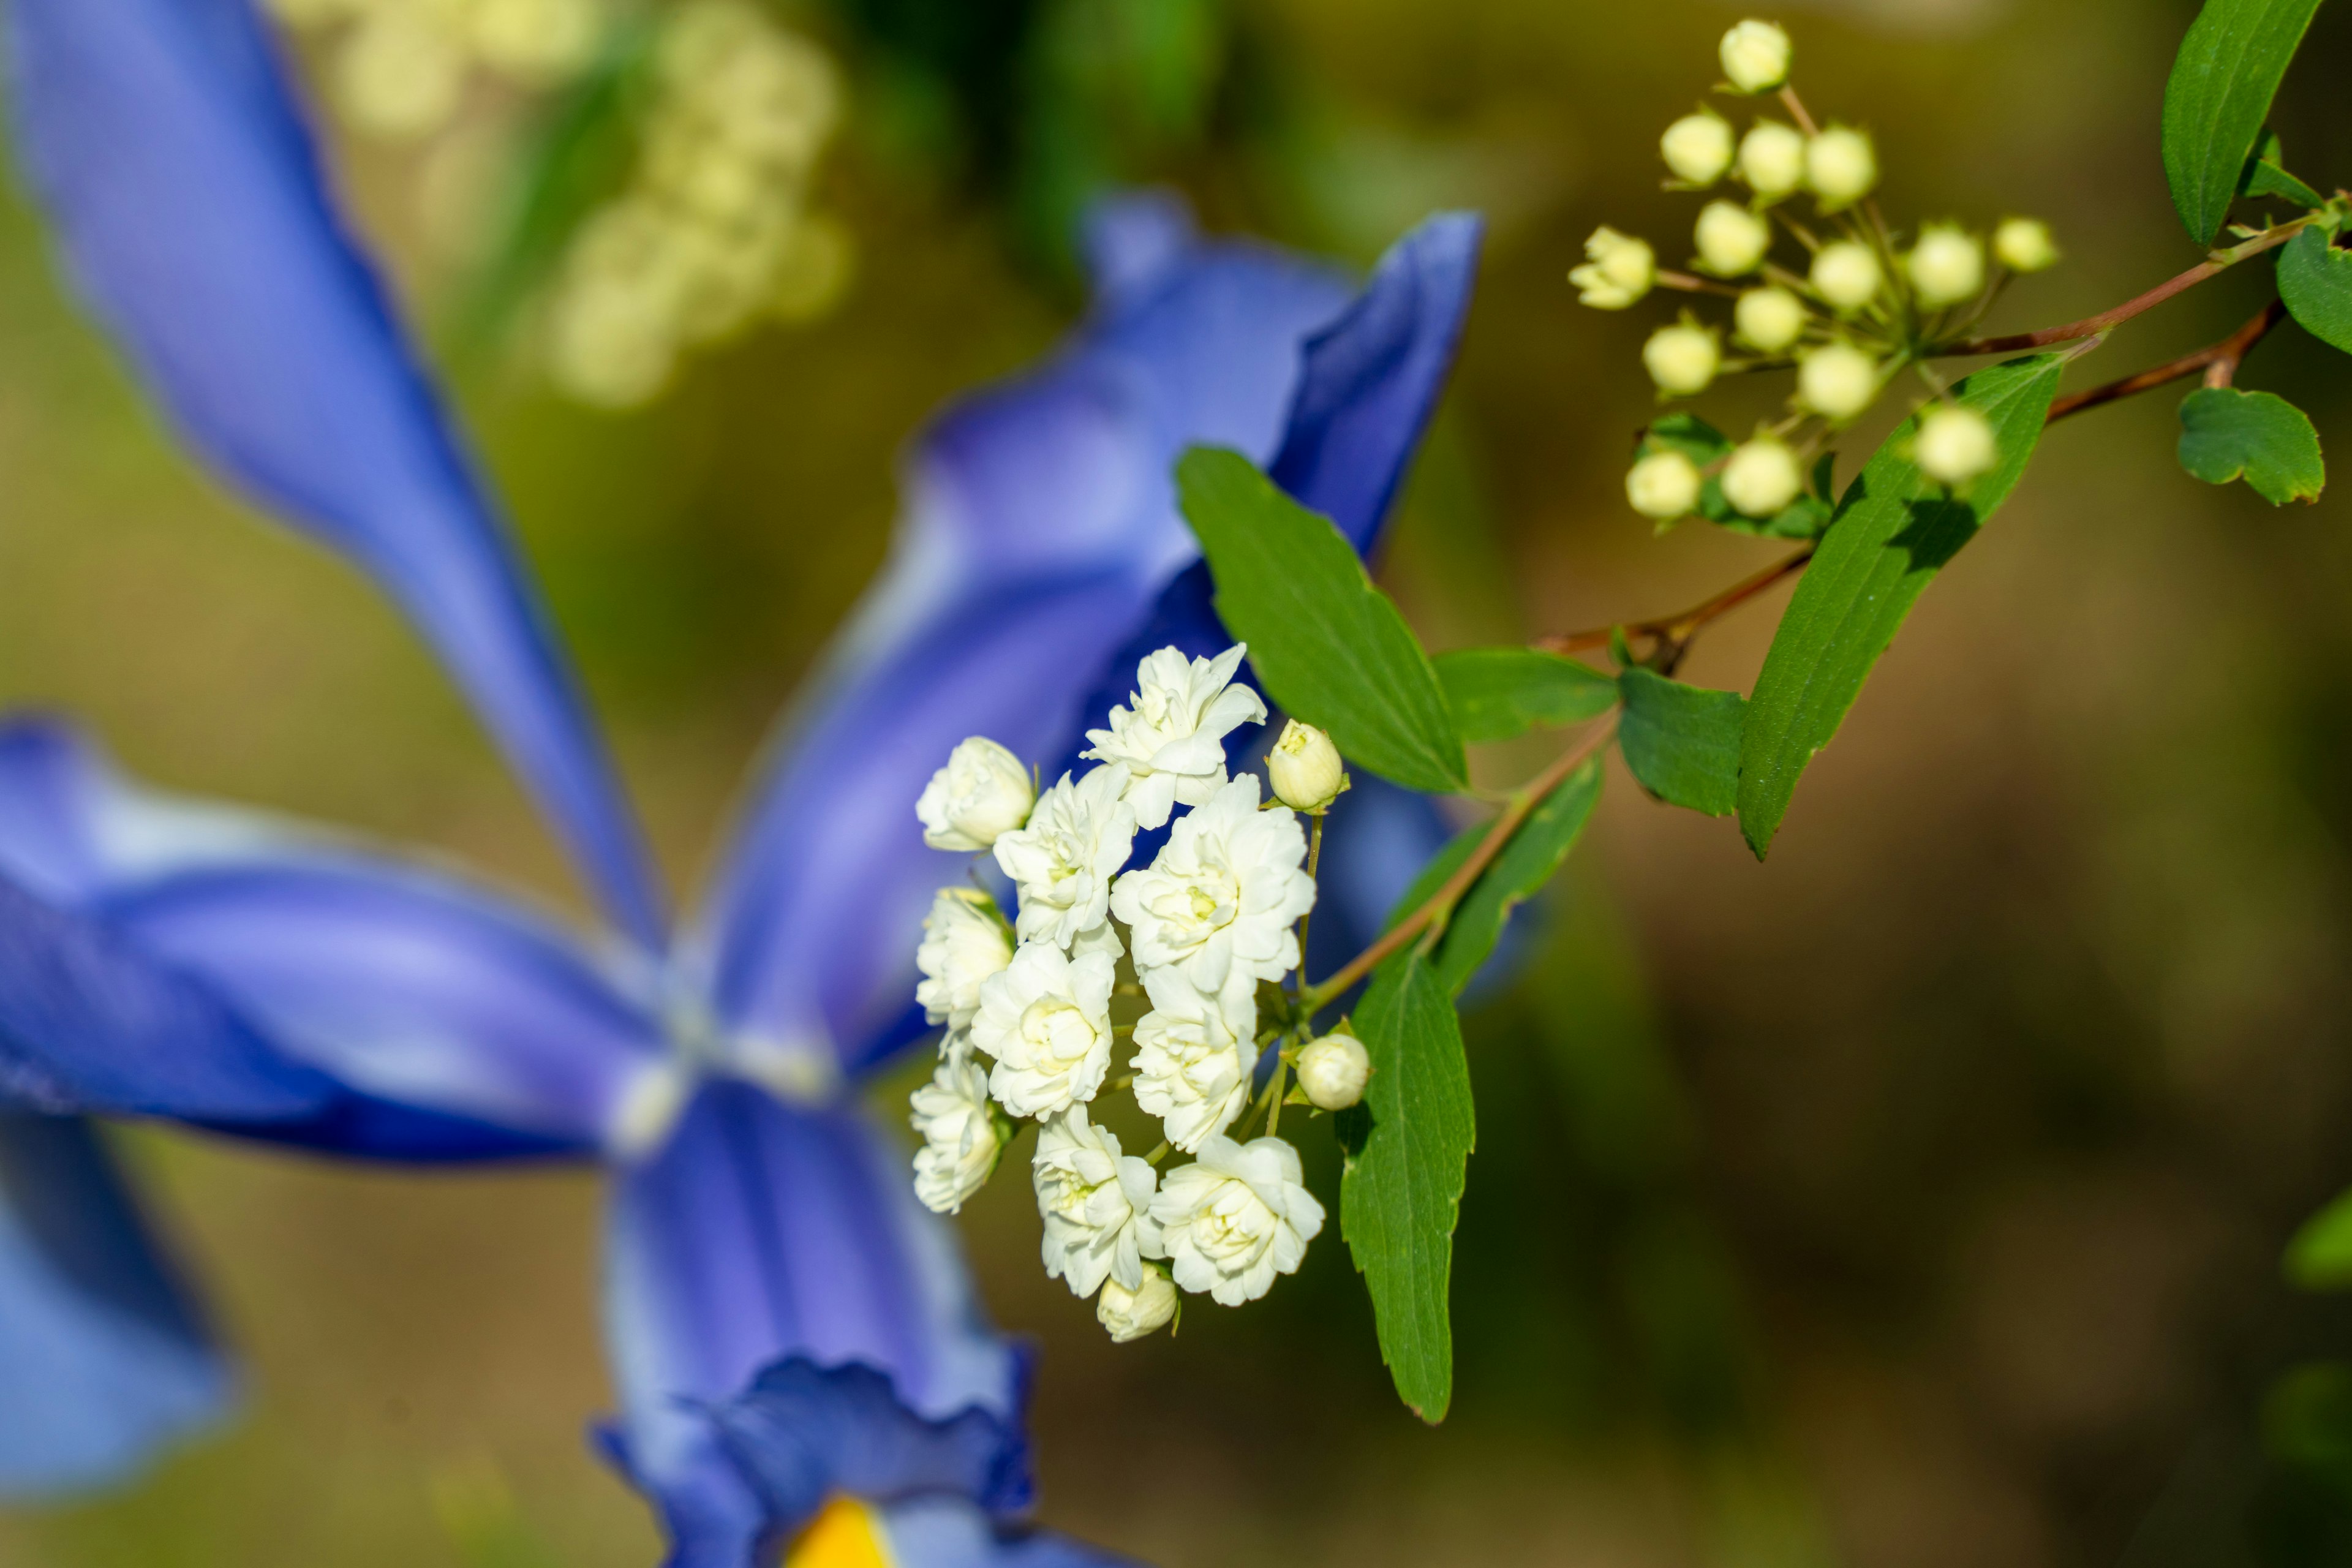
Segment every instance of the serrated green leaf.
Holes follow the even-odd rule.
[[[1580,722],[1604,712],[1617,701],[1616,683],[1591,667],[1561,656],[1523,647],[1453,650],[1432,660],[1463,741],[1479,742],[1508,740],[1539,725],[1559,726]]]
[[[1233,633],[1249,645],[1251,661],[1275,700],[1288,712],[1328,731],[1348,759],[1407,788],[1444,794],[1466,787],[1466,764],[1452,710],[1429,661],[1392,602],[1370,582],[1354,551],[1329,521],[1297,504],[1242,455],[1221,448],[1193,447],[1176,465],[1181,505],[1209,561],[1218,612]]]
[[[2346,1191],[2305,1222],[2289,1242],[2283,1259],[2285,1276],[2294,1283],[2307,1289],[2330,1290],[2352,1288],[2352,1191]]]
[[[1600,795],[1602,769],[1597,756],[1576,768],[1530,812],[1509,841],[1458,901],[1430,959],[1450,994],[1459,994],[1495,950],[1506,924],[1517,907],[1540,890],[1561,868],[1582,833]],[[1391,911],[1386,926],[1391,927],[1422,906],[1485,839],[1491,824],[1482,822],[1456,836],[1423,870]]]
[[[1952,390],[1955,400],[1984,416],[1994,428],[2001,460],[1958,497],[1923,477],[1908,457],[1916,420],[1907,421],[1888,437],[1853,482],[1784,615],[1751,696],[1742,738],[1738,805],[1743,833],[1759,858],[1766,853],[1806,765],[1834,734],[1871,670],[1929,581],[1973,535],[2018,481],[2037,443],[2064,363],[2063,355],[2045,354],[2002,363],[1969,376]]]
[[[2190,394],[2180,405],[2179,462],[2191,476],[2217,486],[2241,478],[2274,507],[2292,500],[2316,500],[2326,479],[2318,436],[2308,417],[2289,402],[2271,393],[2228,388],[2203,388]]]
[[[2162,121],[2162,153],[2168,184],[2178,211],[2192,239],[2200,246],[2210,245],[2222,226],[2249,154],[2256,143],[2284,75],[2315,11],[2319,0],[2208,0],[2185,37],[2167,86]]]
[[[2274,132],[2264,131],[2241,174],[2237,194],[2246,198],[2277,197],[2306,208],[2320,206],[2326,199],[2284,167],[2280,140]]]
[[[1475,1113],[1459,1024],[1449,993],[1428,960],[1408,951],[1382,965],[1352,1020],[1371,1058],[1373,1070],[1362,1102],[1342,1114],[1340,1132],[1347,1152],[1341,1192],[1341,1226],[1351,1255],[1371,1297],[1381,1352],[1402,1400],[1426,1422],[1441,1422],[1450,1404],[1453,1369],[1449,1306],[1452,1243],[1475,1134]]]
[[[1619,742],[1629,769],[1650,793],[1670,803],[1714,816],[1728,815],[1737,808],[1738,771],[1746,700],[1738,693],[1684,685],[1638,667],[1625,670],[1619,679],[1625,706],[1619,728]]]
[[[2323,226],[2315,225],[2305,229],[2281,249],[2276,270],[2281,297],[2297,323],[2320,340],[2352,354],[2352,251],[2332,243],[2333,237]]]

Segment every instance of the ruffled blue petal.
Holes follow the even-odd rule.
[[[97,1488],[129,1479],[165,1447],[226,1415],[236,1403],[236,1380],[196,1304],[157,1245],[122,1178],[88,1123],[0,1111],[0,1500],[12,1500]]]
[[[1137,1561],[1050,1532],[1006,1525],[967,1501],[929,1495],[890,1504],[881,1510],[894,1568],[1142,1568]]]
[[[738,1032],[793,1049],[816,1045],[855,1068],[878,1056],[912,993],[912,937],[932,889],[962,876],[958,861],[923,847],[911,805],[958,740],[986,733],[1038,763],[1058,758],[1081,710],[1078,699],[1195,547],[1173,504],[1171,463],[1186,445],[1211,440],[1268,458],[1280,440],[1307,335],[1336,316],[1347,296],[1330,274],[1255,247],[1193,243],[1162,209],[1127,211],[1128,237],[1100,242],[1113,292],[1065,354],[1032,376],[964,405],[930,430],[910,463],[909,504],[892,563],[853,623],[816,697],[785,730],[701,924],[720,1016]]]
[[[916,1414],[945,1419],[972,1406],[1007,1422],[1016,1415],[1022,1382],[1018,1357],[982,1321],[947,1226],[916,1203],[903,1157],[855,1110],[793,1108],[748,1085],[718,1081],[695,1097],[666,1148],[621,1174],[614,1204],[606,1264],[607,1333],[624,1416],[607,1444],[633,1480],[659,1505],[673,1536],[673,1563],[701,1568],[748,1568],[750,1553],[772,1533],[765,1507],[727,1452],[710,1410],[743,1392],[764,1367],[797,1356],[828,1366],[857,1362],[885,1373]]]
[[[253,1134],[394,1158],[451,1159],[593,1148],[606,1141],[628,1097],[665,1059],[657,1026],[563,927],[452,877],[291,831],[263,815],[184,802],[136,788],[58,725],[24,721],[0,729],[0,870],[30,885],[0,895],[8,931],[33,932],[0,951],[0,1018],[22,1020],[0,1044],[0,1062],[24,1060],[28,1099],[41,1094],[34,1068],[65,1079],[53,1093],[73,1106],[246,1124]]]
[[[889,1376],[859,1363],[826,1368],[799,1356],[763,1369],[746,1392],[710,1411],[722,1445],[757,1492],[773,1528],[786,1537],[798,1531],[837,1493],[873,1504],[938,1494],[968,1500],[992,1515],[1013,1515],[1027,1509],[1034,1497],[1028,1445],[1017,1413],[1009,1418],[975,1406],[942,1419],[926,1419],[900,1405]]]
[[[82,289],[191,444],[226,476],[373,574],[434,644],[565,837],[616,920],[649,947],[660,940],[659,896],[633,822],[545,615],[411,350],[378,278],[344,227],[274,50],[246,0],[16,0],[7,8],[14,106],[22,150]]]

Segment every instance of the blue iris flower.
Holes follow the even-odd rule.
[[[269,510],[350,558],[398,603],[450,670],[576,860],[605,921],[594,932],[447,868],[331,832],[142,788],[57,721],[19,718],[0,731],[0,1480],[10,1492],[103,1482],[226,1406],[234,1385],[202,1317],[81,1117],[142,1116],[348,1156],[414,1163],[590,1157],[613,1167],[604,1307],[621,1410],[604,1447],[662,1513],[679,1565],[740,1568],[804,1527],[869,1530],[905,1564],[1104,1563],[1098,1552],[1017,1529],[1027,1497],[1024,1352],[987,1326],[946,1227],[915,1203],[902,1143],[860,1109],[860,1086],[923,1031],[910,955],[924,909],[954,866],[922,846],[910,803],[957,740],[982,732],[1039,760],[1064,755],[1151,627],[1213,634],[1168,473],[1179,449],[1202,440],[1248,451],[1369,548],[1444,374],[1467,301],[1478,235],[1471,219],[1437,218],[1401,242],[1360,294],[1328,272],[1255,246],[1204,243],[1164,198],[1109,205],[1090,233],[1097,303],[1070,344],[1036,372],[951,410],[916,445],[893,556],[771,750],[709,895],[674,928],[615,776],[542,605],[371,263],[347,233],[274,46],[246,0],[14,0],[6,16],[18,143],[84,297],[195,452]],[[1360,942],[1437,840],[1423,802],[1368,788],[1335,818],[1326,858],[1334,940]]]

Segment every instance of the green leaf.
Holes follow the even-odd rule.
[[[1328,520],[1297,505],[1238,452],[1194,447],[1176,465],[1181,507],[1202,545],[1214,579],[1216,608],[1229,628],[1249,645],[1251,660],[1276,702],[1297,718],[1325,729],[1348,759],[1407,788],[1451,793],[1466,787],[1466,764],[1452,710],[1425,655],[1391,601],[1371,584],[1353,549]]]
[[[1656,450],[1675,450],[1703,467],[1727,456],[1733,445],[1723,433],[1699,416],[1684,411],[1665,415],[1651,424],[1644,432],[1636,456],[1646,456]]]
[[[2326,1479],[2339,1489],[2352,1489],[2352,1367],[2339,1362],[2314,1362],[2294,1367],[2274,1383],[2263,1402],[2262,1426],[2264,1448],[2274,1458]]]
[[[1451,1402],[1453,1362],[1448,1302],[1453,1235],[1475,1133],[1473,1100],[1459,1024],[1448,990],[1428,960],[1410,952],[1383,963],[1352,1020],[1370,1056],[1373,1071],[1362,1102],[1341,1114],[1339,1131],[1347,1151],[1341,1193],[1342,1231],[1372,1300],[1381,1352],[1402,1400],[1426,1422],[1442,1421]]]
[[[2242,172],[2237,194],[2248,198],[2278,197],[2308,209],[2324,205],[2325,198],[2301,180],[2284,168],[2280,140],[2274,132],[2265,130]]]
[[[2180,405],[2179,463],[2191,476],[2211,484],[2224,484],[2241,478],[2274,507],[2292,500],[2315,501],[2326,480],[2319,439],[2310,419],[2286,400],[2270,393],[2226,388],[2203,388],[2190,394]]]
[[[2334,244],[2330,234],[2320,225],[2305,228],[2281,249],[2276,270],[2280,295],[2296,321],[2315,337],[2348,353],[2352,353],[2352,251]]]
[[[1601,766],[1597,756],[1576,768],[1528,815],[1509,841],[1457,902],[1431,956],[1433,966],[1451,994],[1459,994],[1492,953],[1513,911],[1544,887],[1567,860],[1589,819],[1601,792]],[[1492,825],[1482,821],[1456,836],[1422,871],[1392,909],[1384,928],[1395,925],[1433,896],[1484,840]]]
[[[2306,31],[2319,0],[2208,0],[2184,38],[2167,86],[2162,120],[2162,156],[2174,203],[2192,239],[2200,246],[2210,245],[2218,233],[2289,63]]]
[[[2289,1243],[2282,1261],[2288,1280],[2306,1289],[2331,1290],[2352,1287],[2352,1191],[2347,1191],[2330,1202],[2299,1228]]]
[[[1528,647],[1496,647],[1457,650],[1438,656],[1433,662],[1462,740],[1472,742],[1509,740],[1538,725],[1558,726],[1580,722],[1606,711],[1618,700],[1615,683],[1591,667],[1567,658]]]
[[[2012,489],[2037,444],[2065,358],[2047,353],[1993,366],[1958,384],[1953,395],[1990,421],[1999,445],[2000,463],[1958,497],[1921,476],[1908,456],[1916,421],[1907,421],[1888,437],[1852,484],[1781,620],[1751,696],[1741,747],[1738,804],[1743,831],[1759,859],[1766,853],[1805,766],[1833,736],[1869,673],[1927,584]]]
[[[1636,666],[1619,677],[1624,701],[1618,739],[1628,767],[1648,791],[1669,803],[1715,816],[1730,815],[1738,806],[1738,782],[1746,701],[1738,693],[1684,685]]]

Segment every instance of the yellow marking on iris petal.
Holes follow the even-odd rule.
[[[800,1537],[785,1558],[785,1568],[896,1568],[883,1523],[877,1514],[863,1503],[845,1496],[837,1496],[826,1504]]]

